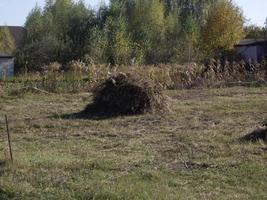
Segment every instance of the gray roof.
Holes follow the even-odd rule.
[[[13,37],[15,42],[15,46],[17,49],[22,47],[24,44],[25,39],[27,32],[25,28],[20,26],[0,26],[0,30],[2,28],[7,28],[9,29],[11,34]],[[13,57],[10,55],[3,54],[3,52],[0,52],[0,57],[2,58],[4,58]]]
[[[13,56],[5,54],[0,54],[0,58],[13,58]]]
[[[14,39],[16,48],[19,48],[23,46],[26,35],[27,32],[25,28],[20,26],[0,26],[0,30],[2,28],[8,28]]]
[[[241,40],[237,45],[234,46],[252,46],[262,44],[267,43],[267,39],[245,39]]]

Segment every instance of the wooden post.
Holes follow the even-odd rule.
[[[7,135],[9,148],[10,158],[13,163],[13,158],[11,144],[10,135],[9,131],[8,118],[6,114],[5,117],[6,125]]]

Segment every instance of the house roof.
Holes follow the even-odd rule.
[[[10,55],[0,54],[0,59],[3,58],[12,58],[14,57]]]
[[[242,40],[237,44],[234,46],[252,46],[256,45],[263,44],[267,43],[267,39],[244,39]]]
[[[14,39],[16,48],[19,48],[23,46],[26,34],[26,29],[24,27],[18,26],[0,26],[0,28],[4,28],[5,27],[9,28],[10,31]]]

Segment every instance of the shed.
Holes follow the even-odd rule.
[[[0,79],[8,77],[13,77],[14,75],[14,58],[12,56],[6,55],[1,55],[0,53]]]
[[[236,46],[235,44],[235,50],[237,54],[238,54],[247,62],[257,63],[258,62],[263,58],[267,56],[267,39],[243,39],[245,40],[241,40]]]
[[[11,55],[6,55],[5,52],[0,52],[0,78],[10,77],[14,76],[14,57]],[[9,28],[10,32],[14,39],[15,43],[15,48],[18,49],[22,47],[23,47],[25,40],[27,32],[25,28],[24,27],[16,26],[0,26],[0,30],[2,28]]]

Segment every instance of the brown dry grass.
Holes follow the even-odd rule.
[[[129,73],[137,75],[146,79],[151,79],[156,83],[160,85],[165,89],[178,89],[193,88],[216,87],[266,85],[267,75],[267,68],[266,63],[255,67],[253,70],[246,69],[246,65],[239,63],[228,63],[224,64],[212,63],[206,66],[202,65],[198,65],[194,63],[190,63],[182,65],[176,65],[140,66],[122,66],[94,65],[86,66],[82,61],[71,61],[66,67],[66,72],[58,70],[60,66],[58,63],[52,63],[45,68],[49,69],[42,73],[28,74],[20,75],[14,78],[3,81],[0,80],[0,85],[4,85],[5,91],[15,94],[23,88],[31,87],[36,87],[40,89],[55,93],[68,93],[87,92],[104,80],[117,73]]]
[[[234,87],[232,88],[165,91],[172,98],[171,107],[174,112],[163,115],[150,115],[112,118],[99,120],[77,119],[64,119],[61,115],[74,113],[81,110],[87,105],[91,95],[87,93],[71,94],[27,94],[21,98],[10,96],[6,93],[0,93],[0,161],[0,199],[15,199],[266,199],[267,161],[267,145],[260,141],[253,143],[240,143],[238,139],[258,127],[261,121],[267,117],[267,87]],[[15,161],[13,165],[6,161],[8,156],[3,118],[3,114],[9,115]]]

